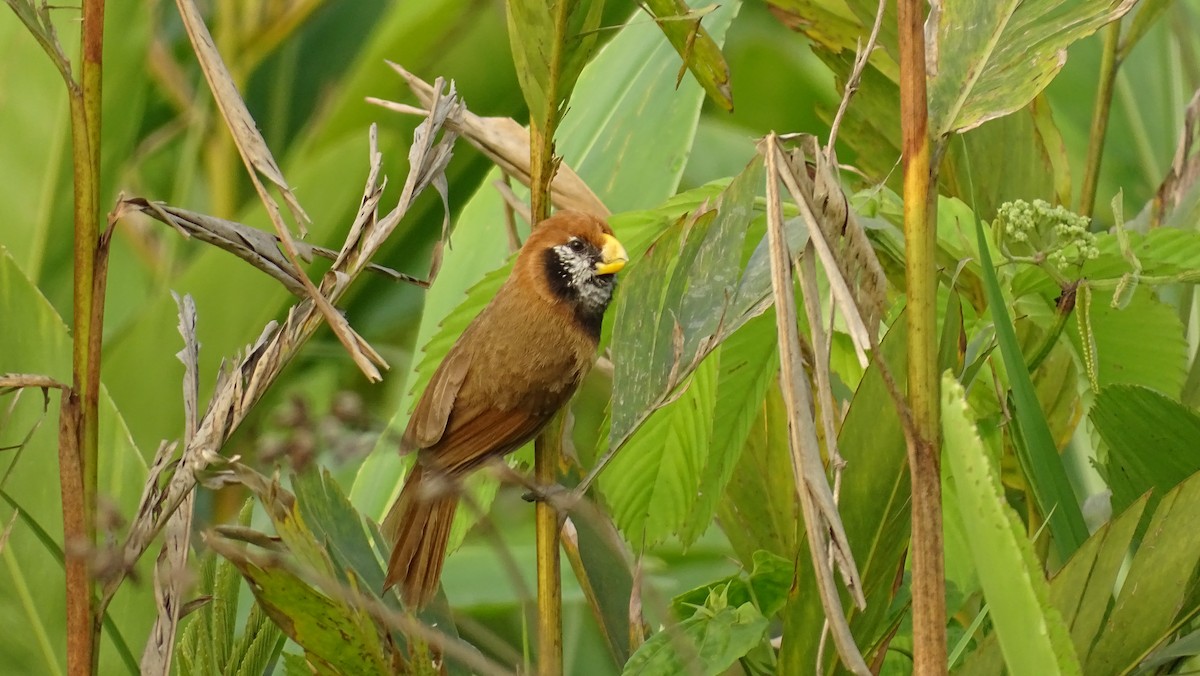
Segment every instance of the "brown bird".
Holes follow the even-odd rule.
[[[536,225],[518,255],[512,273],[495,297],[462,334],[438,368],[418,402],[401,441],[401,452],[419,450],[419,456],[385,522],[384,530],[394,538],[384,589],[399,584],[406,606],[420,609],[437,591],[462,477],[488,460],[514,451],[535,437],[562,406],[567,403],[594,362],[604,313],[615,289],[614,275],[627,263],[627,254],[604,220],[578,212],[562,211]]]

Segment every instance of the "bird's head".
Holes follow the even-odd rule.
[[[561,211],[537,225],[522,248],[517,264],[518,271],[529,278],[547,298],[572,305],[582,318],[593,319],[598,323],[611,299],[615,284],[615,275],[628,262],[628,256],[606,222],[594,216],[574,211]]]

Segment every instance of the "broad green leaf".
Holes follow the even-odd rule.
[[[942,408],[944,447],[957,489],[958,504],[984,592],[1007,667],[1012,673],[1079,674],[1081,670],[1062,617],[1049,601],[1048,585],[1042,576],[1040,564],[1018,518],[1006,501],[998,471],[980,440],[967,408],[964,390],[949,373],[942,378]]]
[[[1148,501],[1143,497],[1128,508],[1117,518],[1103,525],[1067,563],[1051,581],[1051,599],[1063,615],[1064,620],[1071,629],[1071,635],[1078,657],[1085,662],[1108,612],[1118,576]]]
[[[1019,198],[1028,201],[1039,198],[1055,204],[1069,204],[1071,199],[1071,178],[1066,146],[1053,117],[1049,100],[1040,94],[1019,110],[985,123],[965,134],[952,144],[942,171],[941,182],[948,194],[959,196],[983,216],[993,214],[1002,203]]]
[[[792,583],[795,570],[793,561],[764,550],[757,550],[753,556],[753,569],[695,588],[675,597],[672,602],[672,607],[677,616],[685,618],[692,616],[696,607],[702,607],[713,592],[724,591],[731,606],[740,606],[745,603],[752,603],[765,617],[769,618],[782,609],[787,599],[789,589]]]
[[[739,277],[743,240],[762,173],[762,164],[754,161],[724,192],[715,209],[683,218],[664,233],[626,275],[616,301],[612,347],[615,372],[609,448],[619,448],[636,430],[640,421],[680,383],[723,332],[743,321],[733,300]]]
[[[1200,508],[1200,475],[1194,475],[1162,497],[1138,548],[1104,629],[1086,662],[1086,673],[1119,673],[1133,668],[1152,649],[1175,631],[1177,618],[1193,616],[1197,609],[1186,604],[1190,600],[1195,602],[1190,592],[1200,557],[1200,531],[1195,528],[1195,516]]]
[[[1118,385],[1104,388],[1096,398],[1089,416],[1107,447],[1107,455],[1103,460],[1102,468],[1111,491],[1114,512],[1122,511],[1146,491],[1153,490],[1151,505],[1181,482],[1200,470],[1200,415],[1179,403],[1155,391],[1137,386]]]
[[[778,379],[778,353],[775,347],[777,338],[773,315],[766,313],[749,321],[722,344],[715,403],[713,411],[712,435],[697,489],[697,498],[680,539],[686,544],[695,541],[712,523],[714,512],[739,460],[754,421],[759,417],[768,388]]]
[[[652,546],[679,531],[695,505],[698,485],[713,431],[712,411],[716,400],[716,382],[721,353],[714,353],[706,359],[681,386],[683,392],[675,401],[653,412],[601,476],[600,487],[615,523],[634,547]]]
[[[299,514],[314,536],[332,556],[354,572],[365,588],[376,592],[383,589],[384,574],[361,517],[353,508],[327,470],[323,469],[294,475],[292,482]]]
[[[3,554],[3,573],[0,577],[0,663],[19,673],[62,673],[66,644],[64,576],[61,560],[39,539],[39,535],[21,519],[13,528]],[[44,417],[41,391],[24,391],[10,417],[13,393],[0,400],[5,412],[1,414],[0,446],[16,445],[42,420],[23,450],[0,452],[0,477],[8,476],[1,488],[33,519],[52,531],[58,552],[62,552],[61,517],[57,455],[58,393],[50,392],[50,408]],[[5,248],[0,246],[0,315],[5,330],[0,331],[0,373],[38,373],[71,383],[71,343],[68,329],[43,295],[31,283]],[[100,388],[99,472],[98,493],[122,515],[135,512],[147,468],[106,388]],[[152,589],[147,585],[129,586],[115,599],[108,612],[128,646],[147,635],[155,617]],[[106,673],[122,673],[126,671],[108,638],[101,639],[100,669]],[[13,512],[0,509],[0,522],[7,523]],[[148,560],[138,570],[147,578]]]
[[[235,565],[248,582],[262,608],[287,636],[304,648],[310,661],[335,669],[340,673],[369,674],[388,674],[389,656],[385,654],[374,623],[366,611],[329,598],[314,589],[277,562],[261,557],[253,557],[236,545],[217,537],[209,540],[210,547]]]
[[[935,138],[971,129],[987,121],[1016,111],[1028,104],[1056,75],[1065,61],[1064,50],[1073,43],[1091,34],[1106,23],[1118,19],[1133,6],[1134,0],[1104,0],[1100,2],[1044,0],[969,0],[961,2],[946,3],[937,17],[937,29],[929,48],[936,57],[929,84],[930,129]]]
[[[70,130],[67,92],[60,75],[42,49],[21,23],[7,11],[0,26],[0,88],[7,92],[21,94],[0,97],[0,144],[6,149],[0,156],[0,222],[5,224],[0,241],[27,275],[36,280],[41,277],[52,232],[61,232],[69,241],[70,222],[53,222],[55,195],[70,187]],[[66,42],[78,35],[78,31],[64,31],[61,36]]]
[[[1087,530],[1077,501],[1038,401],[1000,289],[981,222],[976,218],[975,228],[988,305],[995,328],[999,347],[1011,388],[1016,430],[1014,441],[1023,470],[1036,498],[1040,511],[1048,519],[1052,536],[1060,554],[1066,557],[1075,551],[1087,537]]]
[[[507,22],[514,64],[531,115],[531,124],[544,129],[551,114],[561,109],[561,104],[569,99],[574,86],[596,43],[604,5],[603,0],[506,0]]]
[[[675,193],[692,148],[704,92],[690,77],[675,87],[679,57],[652,22],[636,15],[603,47],[581,75],[556,139],[557,151],[614,213],[654,207]],[[723,44],[726,31],[740,9],[740,1],[725,2],[704,21],[717,45]],[[646,153],[644,149],[653,147],[654,153]]]
[[[733,110],[733,104],[729,70],[719,46],[712,38],[702,23],[709,8],[714,9],[720,5],[713,5],[700,10],[690,10],[684,0],[648,0],[646,6],[653,15],[674,49],[679,53],[688,68],[713,102],[727,111]],[[679,79],[683,79],[681,69]]]
[[[670,629],[655,634],[637,651],[626,665],[623,674],[630,676],[674,676],[678,674],[692,674],[714,676],[721,674],[752,649],[759,644],[768,625],[767,619],[749,602],[739,607],[726,607],[714,613],[705,609],[700,610],[691,618]]]
[[[797,526],[800,514],[788,445],[787,413],[778,387],[770,387],[757,411],[758,415],[751,427],[743,450],[718,506],[717,518],[734,551],[744,566],[752,568],[755,551],[764,550],[781,557],[793,557],[796,548]],[[767,314],[768,321],[774,322],[773,314]]]

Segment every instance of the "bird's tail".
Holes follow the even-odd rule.
[[[425,606],[437,592],[451,528],[458,503],[458,496],[450,489],[433,494],[430,484],[438,480],[433,477],[428,477],[418,461],[414,466],[398,498],[391,508],[384,522],[384,531],[392,536],[394,542],[384,586],[385,591],[398,584],[406,606],[414,610]]]

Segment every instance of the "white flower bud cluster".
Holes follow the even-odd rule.
[[[1081,266],[1084,262],[1099,256],[1095,235],[1088,230],[1089,218],[1073,213],[1062,206],[1051,206],[1048,202],[1039,199],[1029,203],[1022,200],[1007,202],[1000,206],[994,228],[998,243],[1005,256],[1011,259],[1037,263],[1049,262],[1059,269],[1070,265]]]

